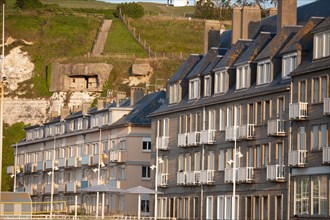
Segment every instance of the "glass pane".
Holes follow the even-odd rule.
[[[316,103],[314,102],[319,102],[319,81],[318,79],[314,79],[313,82],[314,82],[313,97],[314,97],[313,102]]]

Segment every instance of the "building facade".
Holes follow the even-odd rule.
[[[152,114],[152,144],[158,166],[156,184],[165,195],[158,195],[157,204],[157,216],[162,217],[175,217],[179,219],[253,219],[292,219],[296,213],[300,219],[330,219],[330,196],[329,137],[328,133],[330,124],[329,112],[330,42],[329,3],[323,0],[298,8],[297,13],[287,8],[296,7],[296,0],[279,1],[278,15],[263,19],[252,29],[259,28],[254,37],[250,40],[238,39],[228,48],[222,48],[227,38],[221,38],[231,33],[221,33],[219,47],[210,49],[206,55],[191,55],[168,81],[167,92],[167,102]],[[244,30],[237,26],[232,30]],[[322,6],[328,11],[323,13]],[[233,190],[236,195],[233,202]],[[234,204],[235,210],[231,211]]]
[[[150,188],[150,157],[151,149],[150,120],[145,116],[157,108],[164,102],[165,92],[157,92],[143,96],[144,89],[139,88],[131,88],[131,99],[126,98],[122,93],[117,94],[117,102],[106,103],[105,99],[98,99],[97,108],[88,109],[86,105],[82,105],[82,111],[70,114],[69,111],[63,111],[61,116],[45,124],[26,127],[26,138],[16,145],[15,165],[7,168],[7,172],[16,176],[16,191],[30,192],[33,204],[34,212],[49,212],[53,203],[53,212],[73,212],[75,204],[79,204],[80,211],[95,215],[97,208],[101,209],[101,194],[98,199],[97,193],[87,193],[82,190],[97,185],[106,184],[114,186],[120,189],[128,189],[139,185]],[[105,194],[105,214],[125,214],[136,215],[138,210],[137,195],[118,193]],[[142,204],[140,208],[143,215],[149,215],[149,196],[142,196]]]

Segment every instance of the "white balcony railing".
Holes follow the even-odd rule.
[[[157,185],[161,187],[166,187],[168,184],[168,173],[158,173],[157,176],[158,174],[157,179]]]
[[[330,115],[330,98],[324,98],[324,103],[323,104],[324,106],[323,111],[324,115]]]
[[[102,155],[98,154],[94,154],[92,160],[92,165],[96,165],[100,162],[101,164],[102,158],[101,159]]]
[[[77,182],[71,182],[67,183],[67,192],[70,193],[76,193],[78,188],[78,186]]]
[[[280,165],[276,164],[278,165],[268,165],[267,168],[267,180],[274,181],[284,181],[285,179],[285,165]]]
[[[186,173],[185,171],[186,180],[185,184],[188,185],[196,185],[200,183],[200,171],[187,171]]]
[[[118,159],[118,153],[119,155],[118,151],[111,151],[110,154],[110,162],[116,162]]]
[[[59,158],[58,161],[58,167],[61,168],[62,168],[67,166],[67,159],[65,158]]]
[[[178,134],[178,146],[181,147],[186,147],[188,143],[188,133],[180,133],[182,134]]]
[[[15,167],[13,166],[8,166],[7,168],[7,172],[5,173],[9,174],[13,174],[15,171]]]
[[[308,103],[306,102],[300,102],[296,103],[290,103],[289,106],[289,118],[292,119],[301,119],[306,118],[308,117],[307,106],[308,108]]]
[[[322,154],[322,158],[323,158],[322,160],[323,164],[330,164],[330,147],[323,147]]]
[[[48,193],[47,194],[52,192],[52,188],[52,186],[54,191],[53,192],[55,194],[59,193],[58,192],[58,184],[53,184],[49,183],[51,184],[46,184],[44,188],[44,193]]]
[[[201,138],[201,132],[193,131],[195,132],[189,132],[188,135],[188,141],[187,145],[190,146],[195,146],[200,144]]]
[[[91,165],[91,161],[92,157],[91,155],[83,155],[82,158],[81,165],[89,165],[87,166]]]
[[[212,184],[214,181],[214,170],[201,170],[200,173],[200,183],[203,184]]]
[[[249,183],[253,181],[254,179],[254,172],[253,167],[238,167],[240,168],[236,168],[236,181],[239,182],[244,182]],[[233,178],[233,168],[226,168],[225,171],[225,182],[232,182]]]
[[[37,163],[37,171],[44,171],[44,165],[45,165],[44,161],[40,161],[38,162]]]
[[[58,185],[58,192],[62,192],[63,193],[64,192],[65,194],[66,190],[66,184],[64,183],[62,183]]]
[[[254,137],[255,135],[255,131],[254,124],[243,124],[245,125],[240,125],[239,128],[239,133],[238,138],[241,139],[250,139]]]
[[[156,140],[156,147],[161,150],[167,150],[169,147],[169,137],[165,136],[160,136],[162,137],[157,137]]]
[[[185,185],[186,183],[186,172],[177,172],[177,185]]]
[[[116,162],[120,163],[121,162],[125,162],[126,160],[126,151],[120,150],[118,151],[111,151],[110,154],[110,162]]]
[[[78,165],[78,159],[80,158],[76,157],[69,157],[67,160],[67,166],[70,167],[77,167]]]
[[[238,133],[239,129],[238,126],[229,126],[227,127],[226,128],[226,137],[225,137],[227,141],[235,141],[233,140],[238,139],[238,135],[239,131]]]
[[[268,120],[267,133],[268,135],[272,135],[277,136],[285,135],[285,129],[284,131],[285,121],[280,119],[276,119],[274,120]]]
[[[306,162],[307,150],[293,150],[289,151],[289,166],[305,166]]]
[[[201,143],[204,144],[214,144],[216,142],[215,135],[215,130],[207,129],[209,130],[202,130],[201,133]]]

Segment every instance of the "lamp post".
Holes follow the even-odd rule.
[[[53,202],[54,186],[54,178],[55,174],[54,176],[55,166],[54,168],[55,164],[55,149],[56,141],[56,137],[54,137],[53,149],[52,162],[51,181],[51,200],[50,215],[50,219],[52,219],[53,211]]]

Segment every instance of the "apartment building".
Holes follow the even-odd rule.
[[[264,219],[292,219],[296,213],[300,219],[330,219],[329,191],[330,174],[328,145],[329,139],[329,92],[330,5],[328,1],[322,0],[288,11],[287,8],[295,8],[297,4],[296,0],[283,0],[278,3],[278,15],[273,16],[251,23],[252,31],[246,29],[247,33],[234,33],[245,29],[233,26],[233,30],[221,34],[219,47],[210,49],[206,55],[191,55],[167,82],[167,102],[152,114],[152,136],[153,156],[158,165],[156,184],[164,194],[158,196],[157,209],[159,217],[175,217],[179,219]],[[239,10],[234,10],[234,16],[246,21],[244,15],[251,13],[256,8],[245,7]],[[241,39],[234,36],[250,36],[252,32],[256,34],[250,39]],[[228,48],[222,48],[227,45],[230,34],[232,45]],[[235,178],[235,202],[233,200],[233,182]],[[235,216],[232,216],[232,203],[235,203]]]
[[[68,109],[62,110],[62,115],[45,124],[26,127],[26,138],[17,144],[16,165],[7,168],[7,172],[16,175],[16,191],[22,191],[29,192],[32,198],[34,211],[50,211],[50,205],[52,200],[54,205],[54,211],[73,212],[75,202],[88,214],[95,214],[97,208],[101,208],[101,196],[97,199],[97,193],[87,193],[82,190],[95,185],[108,184],[122,189],[126,189],[140,185],[146,187],[151,187],[150,181],[151,127],[151,119],[147,118],[147,115],[157,109],[164,101],[165,95],[164,91],[144,95],[144,88],[131,88],[131,98],[126,98],[125,93],[118,92],[116,101],[108,103],[106,98],[99,98],[96,108],[88,109],[88,105],[82,105],[82,111],[70,113]],[[105,196],[105,214],[127,214],[136,215],[138,210],[137,195],[118,193],[112,193]],[[140,208],[143,215],[149,215],[149,196],[142,196],[142,204]],[[57,201],[65,201],[68,209],[64,209],[63,203]]]

